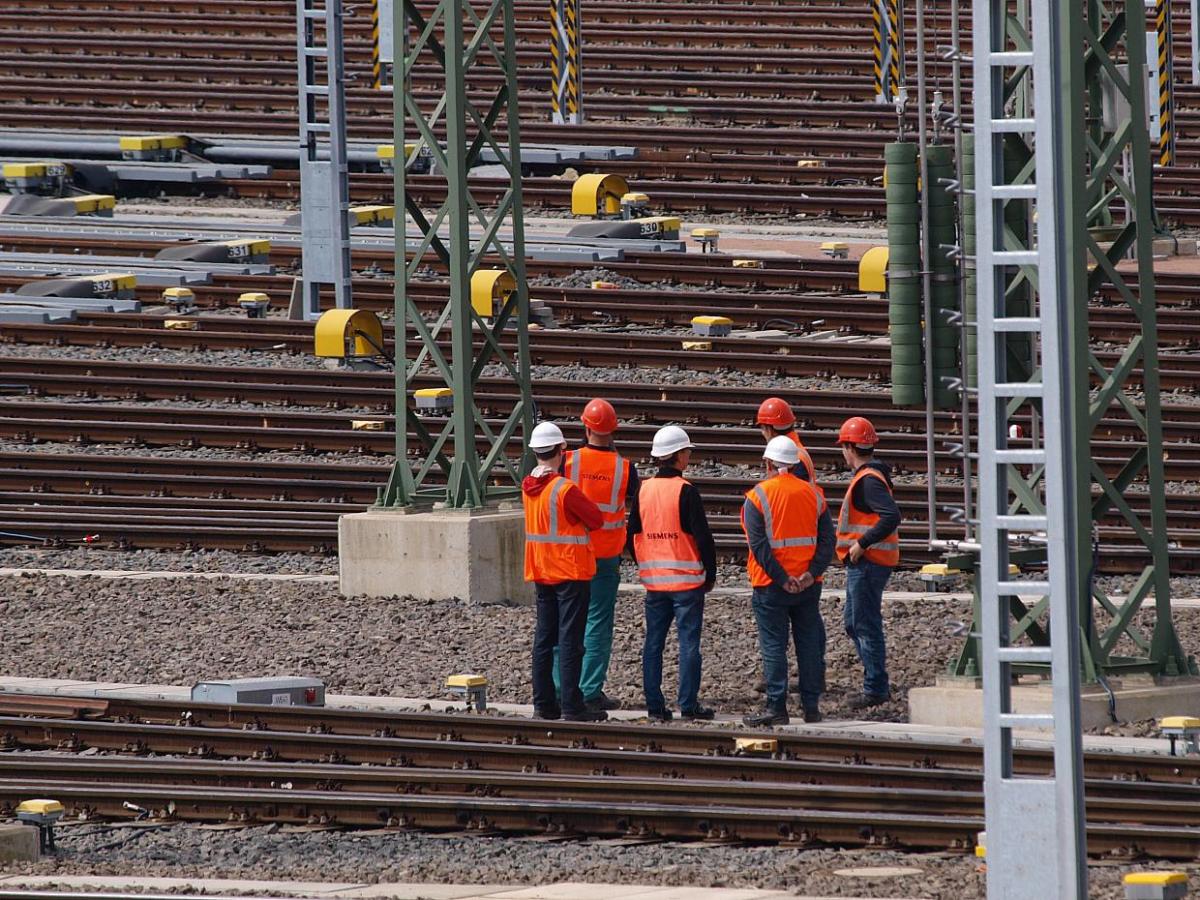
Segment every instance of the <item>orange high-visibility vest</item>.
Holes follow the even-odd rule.
[[[818,521],[826,508],[825,500],[812,485],[790,474],[779,474],[763,481],[747,492],[745,496],[763,515],[765,528],[774,556],[789,576],[800,576],[807,572],[816,550]],[[767,587],[773,583],[752,552],[748,553],[747,570],[752,588]]]
[[[556,475],[536,497],[523,494],[526,536],[525,555],[525,580],[547,584],[591,579],[597,569],[586,529],[582,523],[571,524],[568,520],[564,504],[564,496],[571,487],[570,480]]]
[[[794,429],[786,434],[797,447],[800,462],[804,465],[809,477],[809,482],[816,488],[815,468],[811,456],[803,444],[796,430]]]
[[[655,477],[641,483],[638,502],[642,531],[634,536],[634,546],[641,581],[650,591],[684,591],[702,587],[706,579],[706,572],[693,536],[683,531],[680,519],[680,498],[683,487],[690,483],[682,477],[666,478]]]
[[[591,532],[590,538],[595,557],[601,559],[620,556],[626,542],[625,506],[631,464],[615,452],[586,447],[569,453],[566,462],[566,477],[579,486],[587,497],[597,504],[602,514],[603,522],[601,529]]]
[[[854,475],[847,489],[842,503],[837,530],[837,556],[844,561],[852,544],[869,531],[881,519],[875,512],[863,512],[853,505],[852,496],[856,484],[864,478],[871,477],[878,478],[892,492],[885,477],[875,469],[862,467]],[[899,532],[894,533],[865,549],[864,558],[879,565],[894,567],[899,564]]]

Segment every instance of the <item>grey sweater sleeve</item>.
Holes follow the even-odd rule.
[[[788,574],[776,559],[766,532],[763,513],[748,499],[744,501],[743,516],[750,551],[754,558],[770,578],[775,586],[783,588],[788,580]]]
[[[836,532],[828,508],[826,508],[819,517],[816,551],[813,559],[808,568],[814,579],[822,576],[832,561],[836,547]]]

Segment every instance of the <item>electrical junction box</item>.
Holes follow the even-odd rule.
[[[225,704],[248,704],[282,706],[324,707],[325,701],[325,685],[319,680],[301,677],[280,677],[276,678],[253,678],[203,681],[196,684],[191,690],[191,700],[195,702]]]

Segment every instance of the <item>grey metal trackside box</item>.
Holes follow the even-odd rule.
[[[196,702],[232,704],[255,704],[281,706],[325,706],[325,685],[319,680],[301,677],[280,677],[276,678],[250,678],[203,681],[196,684],[191,690],[191,701]]]

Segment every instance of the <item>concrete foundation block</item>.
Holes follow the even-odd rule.
[[[380,508],[339,518],[339,581],[341,593],[347,596],[365,595],[375,597],[402,596],[435,600],[455,598],[481,604],[532,605],[534,587],[524,581],[524,513],[519,509],[412,511]]]
[[[40,835],[37,827],[21,823],[0,823],[0,863],[15,862],[38,861],[40,857]]]
[[[1115,713],[1120,722],[1154,719],[1172,715],[1196,715],[1200,710],[1200,678],[1188,677],[1154,679],[1146,676],[1109,680],[1115,699]],[[912,724],[962,727],[982,727],[982,691],[978,679],[949,679],[940,679],[933,687],[916,688],[908,691],[909,720]],[[1053,713],[1053,701],[1050,683],[1023,676],[1021,683],[1012,688],[1013,712],[1020,714]],[[1113,724],[1109,714],[1109,695],[1100,685],[1084,685],[1081,694],[1081,715],[1083,729],[1098,729]]]

